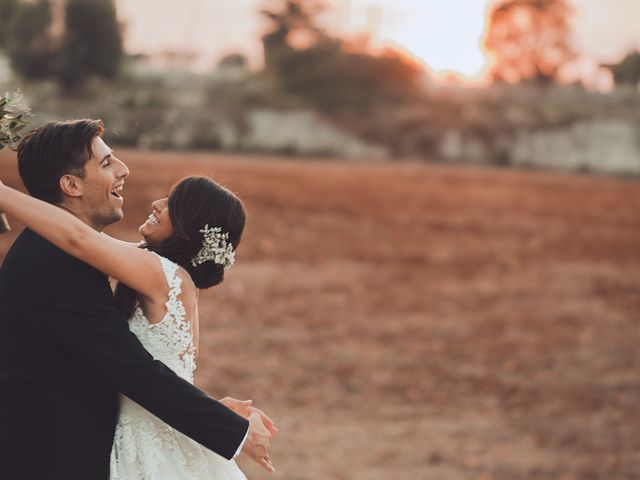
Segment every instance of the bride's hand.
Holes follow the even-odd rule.
[[[225,397],[218,401],[244,418],[248,418],[253,413],[257,413],[260,417],[264,425],[273,437],[277,434],[278,430],[273,421],[261,410],[252,406],[252,400],[247,400],[243,401],[235,399],[231,397]]]

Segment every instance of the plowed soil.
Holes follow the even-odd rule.
[[[640,479],[640,181],[553,173],[385,163],[364,165],[335,161],[121,151],[132,172],[125,186],[125,220],[110,228],[109,234],[137,241],[137,226],[149,215],[151,200],[164,196],[173,182],[186,174],[205,173],[232,189],[245,201],[249,216],[242,245],[224,283],[201,296],[201,334],[197,383],[215,397],[251,398],[278,422],[280,434],[273,442],[272,460],[279,471],[272,477],[242,459],[240,463],[251,479],[276,478],[295,480],[496,479]],[[0,179],[19,187],[13,153],[0,154]],[[21,226],[14,222],[14,232],[0,237],[0,254],[4,254]]]

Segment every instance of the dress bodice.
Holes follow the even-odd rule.
[[[140,305],[136,307],[129,323],[129,327],[150,354],[156,359],[161,361],[181,377],[193,384],[195,365],[195,347],[192,334],[191,324],[185,317],[185,309],[182,301],[178,298],[182,292],[182,280],[177,274],[179,266],[166,258],[158,256],[169,287],[168,298],[165,304],[166,308],[166,313],[160,322],[152,324],[146,318]]]

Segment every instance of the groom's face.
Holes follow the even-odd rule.
[[[126,164],[116,157],[113,152],[99,136],[93,139],[92,148],[93,156],[85,165],[85,176],[82,181],[83,185],[82,199],[87,215],[94,227],[100,229],[122,219],[123,215],[122,208],[123,204],[122,189],[125,177],[130,173]]]

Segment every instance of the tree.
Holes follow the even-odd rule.
[[[221,68],[230,68],[246,70],[248,67],[248,60],[246,56],[240,53],[231,53],[224,56],[219,60],[218,65]]]
[[[48,0],[39,0],[35,3],[17,3],[7,27],[6,38],[6,50],[11,62],[12,69],[27,79],[42,79],[47,77],[52,73],[54,51],[52,45],[52,41],[49,31],[52,19],[51,8]]]
[[[640,82],[640,51],[631,52],[624,57],[619,63],[604,65],[603,66],[611,71],[613,75],[615,83],[619,86],[624,85],[629,85],[636,87]]]
[[[80,85],[88,78],[92,76],[98,76],[106,78],[114,78],[119,71],[123,55],[122,39],[119,25],[117,21],[115,5],[112,0],[68,0],[65,12],[65,31],[62,38],[59,55],[59,63],[57,75],[60,84],[67,89],[71,89]]]
[[[574,13],[574,9],[567,0],[503,0],[490,11],[488,28],[485,44],[495,62],[492,71],[494,79],[515,83],[524,80],[533,80],[539,83],[548,83],[557,79],[560,69],[575,58],[576,54],[570,43],[570,20]]]
[[[274,67],[278,69],[278,62],[289,54],[294,47],[296,37],[306,37],[311,44],[316,43],[325,36],[321,29],[316,24],[318,15],[325,10],[326,6],[322,1],[312,0],[283,0],[281,9],[277,10],[264,9],[260,12],[272,23],[272,30],[263,35],[263,43],[266,68]]]
[[[6,41],[7,34],[7,30],[9,23],[18,4],[18,0],[0,0],[0,49],[4,48]]]
[[[317,16],[323,9],[323,4],[310,0],[283,0],[284,7],[279,10],[265,10],[261,12],[271,21],[272,29],[263,36],[266,69],[276,78],[281,88],[287,93],[306,100],[316,107],[326,111],[346,110],[364,112],[381,103],[416,98],[423,68],[400,53],[389,50],[379,54],[370,54],[363,45],[352,45],[341,39],[330,36],[317,25]]]

